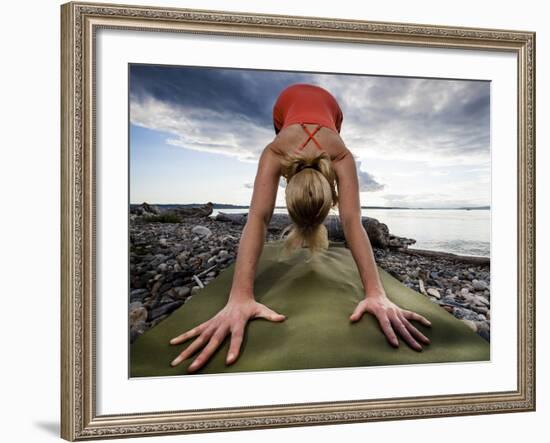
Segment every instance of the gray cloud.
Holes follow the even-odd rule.
[[[356,159],[361,192],[385,191],[388,187],[368,171],[360,171],[361,158],[417,162],[419,170],[435,175],[455,166],[478,167],[490,161],[490,83],[485,81],[473,81],[351,75],[337,75],[234,69],[132,65],[130,77],[130,117],[132,124],[158,131],[165,135],[167,144],[195,150],[212,152],[235,157],[242,161],[257,162],[263,148],[273,139],[272,107],[280,91],[292,83],[301,82],[317,84],[329,90],[339,102],[344,114],[342,137]],[[390,203],[399,201],[398,194],[384,195]],[[478,172],[483,177],[488,176],[490,168]],[[246,182],[244,186],[250,189],[254,185]]]
[[[344,105],[344,119],[346,127],[346,142],[359,152],[366,152],[370,155],[386,158],[398,158],[444,164],[474,164],[489,155],[489,127],[490,83],[479,81],[424,79],[393,77],[377,77],[349,76],[344,83],[334,76],[321,77],[323,86],[331,91]]]
[[[384,189],[385,185],[380,183],[374,179],[372,175],[365,171],[360,170],[361,161],[356,161],[356,166],[358,178],[359,186],[359,192],[371,192],[380,191]]]

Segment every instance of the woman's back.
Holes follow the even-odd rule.
[[[339,134],[329,128],[323,126],[314,133],[313,138],[308,140],[309,135],[299,123],[295,123],[285,127],[280,131],[270,145],[270,149],[282,158],[286,154],[290,154],[294,152],[302,152],[305,154],[313,154],[321,150],[327,153],[332,161],[337,161],[349,152],[344,142]],[[305,128],[311,133],[319,126],[314,123],[304,123]],[[306,145],[302,149],[302,144],[307,141]],[[319,146],[316,145],[316,140]]]
[[[314,155],[320,151],[326,152],[331,161],[339,160],[347,150],[343,141],[340,136],[340,132],[343,120],[343,113],[335,97],[327,90],[317,85],[302,83],[297,83],[288,86],[280,93],[273,107],[273,121],[276,137],[271,148],[275,152],[280,156],[289,155],[299,151],[306,155]]]

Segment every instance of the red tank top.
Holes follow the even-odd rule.
[[[311,138],[314,141],[318,148],[321,149],[317,141],[313,136],[322,126],[326,127],[336,132],[340,133],[343,117],[342,111],[336,99],[325,89],[319,86],[303,83],[296,83],[285,88],[279,95],[273,108],[273,119],[275,131],[277,133],[284,128],[292,124],[300,123],[309,136],[299,149],[302,149]],[[317,127],[311,134],[303,123],[317,123]]]

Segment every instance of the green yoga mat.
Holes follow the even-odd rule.
[[[465,324],[421,294],[407,287],[382,269],[378,268],[387,296],[400,307],[417,312],[430,320],[433,326],[427,327],[413,320],[414,325],[432,341],[419,352],[413,349],[399,336],[400,346],[394,349],[387,341],[375,317],[366,312],[359,322],[351,323],[348,318],[364,295],[362,283],[351,251],[341,242],[330,242],[330,247],[309,261],[309,250],[304,248],[294,251],[290,257],[281,257],[282,240],[265,242],[257,268],[255,283],[255,296],[257,300],[287,317],[284,322],[273,322],[263,319],[253,319],[248,323],[238,360],[228,367],[225,363],[230,341],[228,336],[205,366],[193,374],[188,374],[186,370],[198,353],[173,368],[170,363],[193,339],[178,345],[170,345],[168,340],[211,318],[225,305],[232,282],[234,263],[221,272],[219,276],[158,325],[142,334],[130,347],[130,377],[207,374],[216,373],[354,367],[445,362],[485,361],[490,359],[490,345]]]

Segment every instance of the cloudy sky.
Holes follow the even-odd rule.
[[[272,109],[279,93],[288,85],[299,82],[319,85],[330,91],[339,103],[344,115],[341,136],[355,158],[360,180],[362,206],[446,207],[490,205],[490,83],[485,81],[429,79],[253,70],[141,65],[130,65],[130,199],[132,203],[204,203],[208,201],[249,205],[259,154],[274,137]],[[284,189],[280,186],[276,204],[284,207]]]

